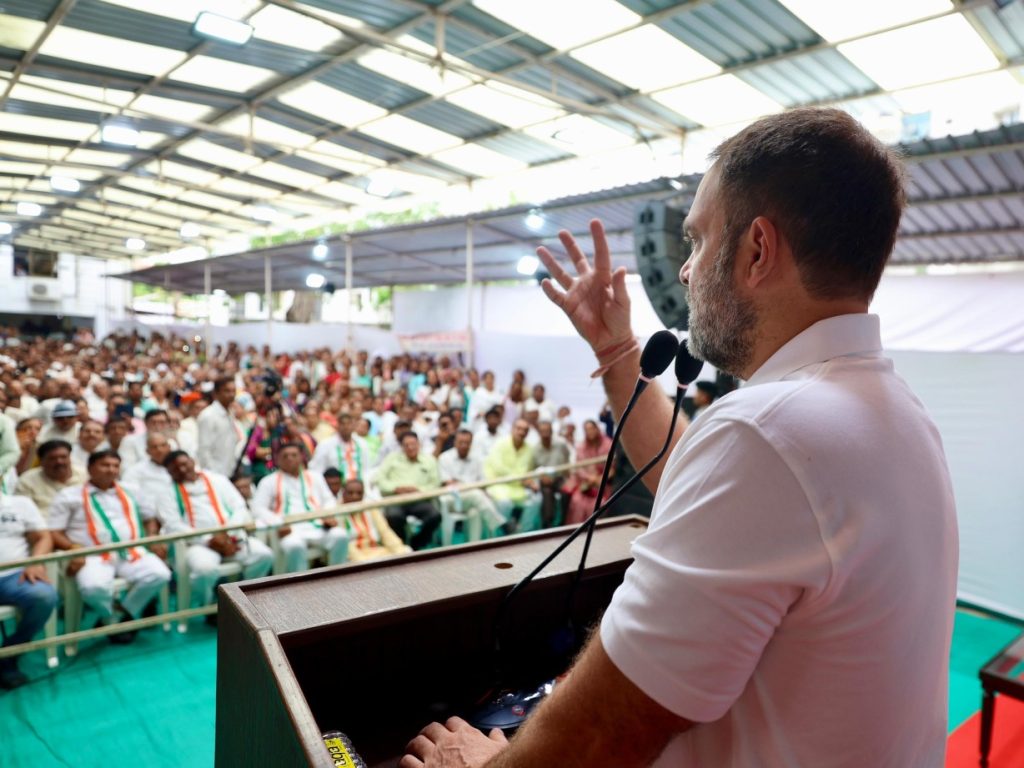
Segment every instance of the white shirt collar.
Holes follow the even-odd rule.
[[[837,357],[850,355],[879,353],[882,349],[879,317],[873,314],[857,313],[830,317],[815,323],[788,341],[757,369],[746,384],[753,385],[779,380],[801,368]]]

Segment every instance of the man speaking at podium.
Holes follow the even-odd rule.
[[[717,401],[691,425],[647,483],[658,490],[649,527],[633,544],[634,559],[602,620],[566,678],[509,743],[497,733],[485,735],[456,719],[428,726],[410,743],[400,768],[472,766],[773,766],[942,767],[946,734],[947,663],[953,619],[958,551],[954,501],[942,445],[932,420],[881,351],[879,320],[867,310],[893,245],[905,198],[902,168],[895,157],[843,111],[798,109],[759,120],[719,146],[683,227],[694,248],[679,277],[690,293],[689,347],[696,356],[747,381],[745,386]],[[637,378],[640,350],[633,338],[624,268],[613,271],[601,223],[594,221],[592,265],[567,232],[559,234],[575,270],[575,278],[544,248],[538,250],[553,279],[542,286],[597,354],[611,404],[620,414]],[[635,466],[656,453],[670,419],[668,400],[650,387],[625,430],[625,446]]]

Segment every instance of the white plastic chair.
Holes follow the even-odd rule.
[[[57,636],[57,611],[55,607],[44,626],[44,638],[52,638]],[[14,606],[0,605],[0,623],[18,618],[18,611]],[[50,646],[45,649],[48,667],[56,668],[59,664],[58,646]],[[47,576],[51,584],[57,584],[57,572],[56,563],[50,561],[46,566]]]
[[[442,546],[449,546],[453,544],[455,528],[458,523],[465,523],[469,517],[462,510],[462,498],[454,495],[446,495],[439,498],[440,504],[441,522],[439,527]]]
[[[69,634],[79,631],[83,610],[83,602],[74,577],[69,577],[62,573],[60,579],[60,589],[64,604],[64,625],[65,633]],[[158,594],[158,602],[160,615],[169,613],[169,585],[165,585]],[[129,589],[129,582],[121,578],[114,578],[112,586],[114,595],[119,595]],[[68,657],[77,655],[77,642],[70,642],[65,645],[65,653]],[[170,623],[164,622],[163,627],[165,632],[170,631]]]
[[[283,548],[280,543],[281,537],[277,535],[277,530],[266,529],[266,539],[273,552],[273,568],[272,573],[276,575],[281,574],[286,572],[285,554]],[[314,560],[321,558],[327,558],[328,552],[318,545],[307,545],[307,569]]]
[[[174,571],[177,588],[177,594],[178,610],[185,610],[191,607],[191,578],[186,555],[188,547],[184,541],[179,541],[174,548]],[[241,564],[234,562],[222,562],[216,569],[219,578],[237,577],[241,576],[243,570]],[[188,633],[188,620],[184,619],[179,621],[177,629],[180,634]]]

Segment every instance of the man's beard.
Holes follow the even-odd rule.
[[[727,235],[709,273],[696,284],[691,284],[689,292],[689,335],[686,346],[694,356],[711,364],[723,372],[739,376],[748,366],[753,355],[754,335],[757,322],[757,311],[752,301],[739,296],[734,286],[733,267],[738,239]]]

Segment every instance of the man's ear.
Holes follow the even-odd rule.
[[[754,218],[740,242],[737,254],[743,271],[741,278],[750,288],[756,287],[772,276],[777,274],[780,267],[780,235],[773,222],[764,216]]]

